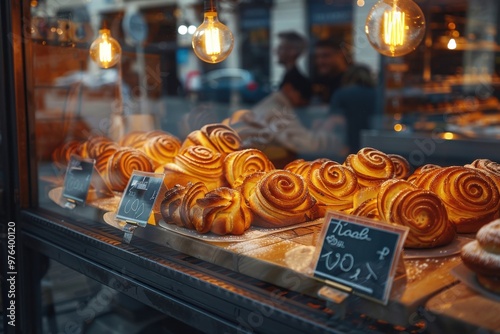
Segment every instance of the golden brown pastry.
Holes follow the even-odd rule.
[[[203,182],[210,191],[226,185],[223,169],[221,154],[203,146],[190,146],[178,154],[174,159],[174,163],[167,163],[162,170],[165,175],[165,183],[168,188],[172,187],[177,184],[185,185],[189,182]]]
[[[182,223],[180,215],[180,209],[182,200],[186,192],[186,187],[177,184],[173,187],[169,189],[165,192],[165,196],[160,205],[160,212],[164,221],[167,223],[174,224],[185,227]]]
[[[107,168],[107,179],[112,189],[116,191],[123,191],[125,188],[134,170],[148,172],[153,172],[153,166],[151,160],[142,152],[136,149],[130,148],[122,148],[117,151],[109,158]]]
[[[352,211],[352,215],[364,217],[377,220],[381,220],[381,218],[378,209],[377,198],[371,198],[361,203]]]
[[[81,150],[82,142],[75,140],[69,140],[58,147],[53,151],[52,155],[52,159],[56,166],[60,168],[66,168],[72,154],[79,156],[81,156]]]
[[[395,170],[394,165],[391,159],[387,154],[372,148],[367,147],[362,149],[356,154],[351,154],[346,158],[345,165],[351,167],[358,177],[358,182],[361,186],[368,187],[379,185],[386,180],[393,178],[395,174]]]
[[[96,146],[95,154],[98,150],[98,153],[94,158],[96,161],[95,166],[99,173],[104,176],[107,175],[108,170],[107,167],[109,158],[119,149],[118,145],[113,142],[106,142],[108,143],[103,143],[97,148]]]
[[[445,245],[450,243],[454,240],[456,233],[455,225],[449,221],[445,205],[437,195],[430,191],[419,189],[407,181],[399,180],[390,180],[383,183],[377,198],[378,207],[378,211],[383,221],[394,224],[408,227],[410,228],[408,236],[405,242],[405,247],[410,248],[431,248]]]
[[[134,131],[125,135],[120,139],[119,144],[120,146],[125,147],[129,147],[139,149],[142,147],[148,138],[147,133],[146,131]]]
[[[209,124],[204,126],[199,130],[194,131],[190,133],[182,144],[181,151],[191,146],[203,146],[220,153],[223,158],[228,154],[236,151],[241,148],[241,140],[238,134],[233,129],[226,125],[219,123],[214,124]]]
[[[153,162],[153,167],[155,170],[160,167],[166,164],[174,161],[174,157],[178,154],[181,144],[180,140],[176,137],[172,135],[166,133],[162,133],[151,137],[145,141],[141,149]]]
[[[332,161],[330,160],[325,158],[321,158],[313,161],[306,161],[303,159],[297,159],[287,164],[284,168],[284,169],[292,172],[296,174],[300,175],[305,179],[307,178],[311,167],[314,162],[321,162]]]
[[[410,176],[411,172],[411,167],[409,163],[405,158],[400,155],[394,154],[388,154],[394,165],[395,173],[394,172],[394,177],[398,179],[406,179]]]
[[[301,176],[285,170],[275,170],[268,173],[261,178],[255,188],[251,193],[248,201],[251,209],[254,214],[254,225],[264,227],[270,227],[274,228],[287,226],[304,222],[314,219],[317,214],[316,200],[310,194],[304,180]]]
[[[432,179],[431,181],[425,184],[425,188],[435,193],[442,199],[446,206],[450,221],[456,224],[458,233],[473,233],[478,231],[480,227],[500,216],[500,194],[493,180],[487,175],[470,168],[458,166],[442,168]]]
[[[255,172],[245,177],[243,183],[239,187],[235,188],[240,191],[244,199],[246,205],[250,208],[249,203],[250,198],[261,178],[262,178],[268,173],[266,172]]]
[[[325,215],[327,210],[344,210],[353,208],[353,197],[359,188],[358,184],[357,177],[353,170],[349,167],[341,165],[333,161],[315,162],[311,164],[308,178],[306,179],[311,195],[316,199],[318,207],[318,214],[321,218]]]
[[[482,171],[488,174],[495,182],[500,192],[500,164],[496,162],[494,162],[488,159],[477,159],[470,164],[465,166],[465,167],[474,168],[478,170]]]
[[[482,227],[477,234],[477,240],[471,242],[465,245],[462,249],[461,256],[464,263],[468,268],[475,272],[479,283],[487,289],[500,294],[500,218]]]
[[[413,174],[408,177],[408,181],[413,183],[417,185],[419,187],[423,187],[418,184],[424,184],[428,181],[426,179],[431,175],[433,174],[426,175],[428,176],[422,176],[428,172],[439,169],[443,168],[439,166],[434,164],[427,164],[422,166],[421,166],[415,170]]]
[[[239,191],[225,187],[221,187],[207,193],[204,198],[197,200],[197,204],[202,208],[202,219],[197,221],[196,230],[201,233],[205,233],[210,232],[221,235],[231,234],[236,235],[241,235],[250,227],[253,217],[251,210],[245,205],[243,197]]]
[[[118,144],[117,144],[107,137],[101,136],[94,136],[87,139],[85,147],[87,156],[93,159],[97,159],[100,155],[107,147],[112,146],[116,148],[119,148]]]
[[[182,226],[183,226],[189,229],[194,229],[201,224],[203,209],[198,205],[197,200],[204,198],[208,190],[206,186],[201,182],[194,183],[187,183],[186,190],[182,199],[180,209],[180,217]]]
[[[224,175],[227,181],[232,188],[238,188],[243,182],[245,177],[256,172],[267,172],[275,169],[273,164],[263,152],[257,149],[246,149],[228,154],[224,160]]]

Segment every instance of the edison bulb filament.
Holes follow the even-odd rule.
[[[117,64],[121,56],[121,46],[115,39],[111,37],[110,31],[107,29],[101,29],[99,32],[99,37],[92,43],[89,51],[91,58],[96,64],[102,68],[109,68]]]

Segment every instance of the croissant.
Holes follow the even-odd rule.
[[[175,157],[173,163],[168,163],[162,168],[165,175],[165,183],[168,188],[172,187],[177,184],[185,185],[189,182],[203,182],[209,190],[213,190],[226,184],[223,172],[223,168],[221,158],[221,154],[213,151],[207,147],[199,146],[190,146]]]
[[[494,162],[488,159],[477,159],[470,164],[465,166],[465,167],[474,168],[481,171],[486,173],[494,180],[496,184],[498,189],[500,190],[500,164],[496,162]]]
[[[316,199],[318,207],[318,216],[323,217],[328,209],[337,210],[345,210],[353,207],[353,197],[359,188],[358,184],[357,177],[353,170],[349,167],[341,165],[334,161],[320,162],[318,161],[311,164],[307,182],[311,195]]]
[[[394,224],[409,227],[409,233],[405,243],[405,247],[412,248],[431,248],[445,245],[450,243],[454,240],[456,233],[455,225],[449,221],[446,208],[442,200],[433,192],[417,188],[417,187],[406,181],[400,180],[389,180],[382,184],[377,200],[379,214],[383,221]]]
[[[194,229],[201,224],[203,209],[198,205],[197,200],[204,198],[208,190],[206,186],[201,182],[197,182],[195,183],[188,183],[180,206],[180,215],[181,225],[189,229]]]
[[[166,164],[174,161],[174,157],[178,154],[181,144],[180,140],[176,137],[166,133],[164,133],[151,137],[145,141],[141,149],[153,162],[154,170]]]
[[[499,217],[500,213],[500,196],[499,191],[494,182],[488,175],[475,170],[471,168],[456,166],[442,168],[434,177],[431,181],[425,184],[425,188],[437,194],[443,201],[446,206],[450,220],[456,225],[458,233],[474,233],[482,226]]]
[[[407,179],[410,175],[411,171],[411,167],[409,163],[405,158],[400,155],[394,154],[388,154],[394,165],[395,172],[394,173],[394,177],[398,179]]]
[[[116,191],[123,191],[125,188],[134,170],[148,172],[153,172],[153,166],[151,160],[142,152],[136,149],[130,148],[122,148],[114,153],[108,160],[107,169],[107,179],[112,189]]]
[[[232,188],[237,188],[242,184],[245,177],[256,172],[267,172],[276,168],[263,152],[257,149],[246,149],[228,154],[224,160],[224,174],[227,181]]]
[[[386,180],[393,178],[395,174],[394,164],[389,156],[382,152],[368,147],[360,149],[357,154],[351,154],[346,158],[345,165],[352,168],[358,178],[358,183],[362,186],[367,187],[379,185]]]
[[[199,130],[194,131],[190,133],[182,144],[181,151],[191,146],[203,146],[221,154],[223,158],[228,154],[236,151],[241,148],[241,140],[238,134],[233,129],[226,125],[219,123],[209,124],[204,126]]]
[[[251,209],[254,214],[254,224],[263,227],[283,227],[303,222],[314,219],[317,213],[316,201],[310,194],[304,180],[301,176],[285,170],[274,170],[266,174],[260,179],[255,188],[251,193],[248,202]]]
[[[196,230],[201,233],[213,232],[214,234],[224,235],[228,234],[241,235],[250,227],[253,217],[252,213],[249,208],[245,205],[243,197],[239,191],[225,187],[221,187],[207,193],[204,198],[198,199],[197,204],[202,208],[202,219],[197,221]]]
[[[182,200],[185,194],[186,194],[187,188],[183,186],[177,184],[172,188],[168,189],[165,193],[164,198],[160,205],[160,212],[163,219],[166,223],[175,224],[179,226],[183,226],[180,215],[180,208]]]

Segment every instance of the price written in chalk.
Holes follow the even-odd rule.
[[[371,221],[362,221],[351,216],[336,214],[330,214],[327,219],[322,232],[322,242],[316,253],[316,261],[314,271],[316,277],[351,289],[354,293],[382,303],[387,303],[389,293],[395,271],[395,263],[399,258],[403,243],[407,233],[407,229],[385,225]],[[354,218],[357,222],[352,221]]]
[[[68,164],[64,184],[63,197],[70,199],[76,202],[84,203],[86,200],[91,182],[92,176],[94,170],[95,160],[91,159],[85,159],[72,155]]]
[[[163,184],[163,175],[150,173],[138,172],[134,172],[130,179],[122,197],[116,217],[120,220],[130,222],[136,223],[141,226],[145,226],[146,225],[152,210],[154,206]]]

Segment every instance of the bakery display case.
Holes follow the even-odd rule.
[[[245,63],[256,66],[246,44],[239,40],[238,31],[253,28],[239,26],[240,4],[245,3],[245,14],[267,30],[265,36],[287,29],[290,22],[305,22],[307,1],[290,9],[285,1],[255,2],[270,10],[259,22],[259,10],[249,11],[252,2],[220,1],[217,8],[195,1],[66,1],[41,0],[2,2],[0,14],[9,34],[0,39],[8,56],[3,61],[0,152],[10,158],[0,163],[0,217],[16,222],[16,328],[3,321],[7,332],[41,333],[76,330],[87,333],[103,331],[145,333],[153,329],[163,332],[252,333],[345,333],[349,332],[412,333],[438,333],[452,329],[500,331],[500,324],[485,311],[498,305],[498,267],[478,267],[474,256],[498,258],[496,234],[500,209],[500,179],[496,138],[470,138],[452,126],[482,120],[492,126],[495,117],[482,117],[494,99],[481,99],[481,115],[454,113],[440,123],[446,129],[418,139],[413,132],[372,130],[363,132],[363,148],[348,155],[334,126],[327,131],[306,129],[294,115],[290,96],[283,91],[269,92],[263,103],[250,104],[243,97],[262,88]],[[204,15],[218,14],[233,32],[234,50],[223,63],[201,63],[191,48],[190,39]],[[407,99],[412,88],[406,78],[397,83],[398,60],[385,61],[379,77],[386,82],[384,115],[391,125],[429,127],[436,118],[419,119],[405,109],[392,110],[389,105],[405,108],[417,105]],[[459,18],[462,9],[436,8],[430,23],[449,20],[446,11]],[[354,18],[362,4],[344,2],[340,8]],[[340,7],[318,2],[318,9],[335,11]],[[425,56],[438,63],[443,56],[437,51]],[[279,67],[270,54],[270,76]],[[210,88],[216,99],[207,101],[205,90]],[[318,24],[316,36],[330,33]],[[447,99],[454,94],[435,86]],[[219,73],[217,81],[205,74],[211,71]],[[271,130],[254,132],[256,124]],[[4,265],[2,275],[15,272]],[[493,88],[496,78],[492,71],[489,75]],[[343,21],[343,29],[356,30]],[[272,109],[271,117],[259,112]]]

